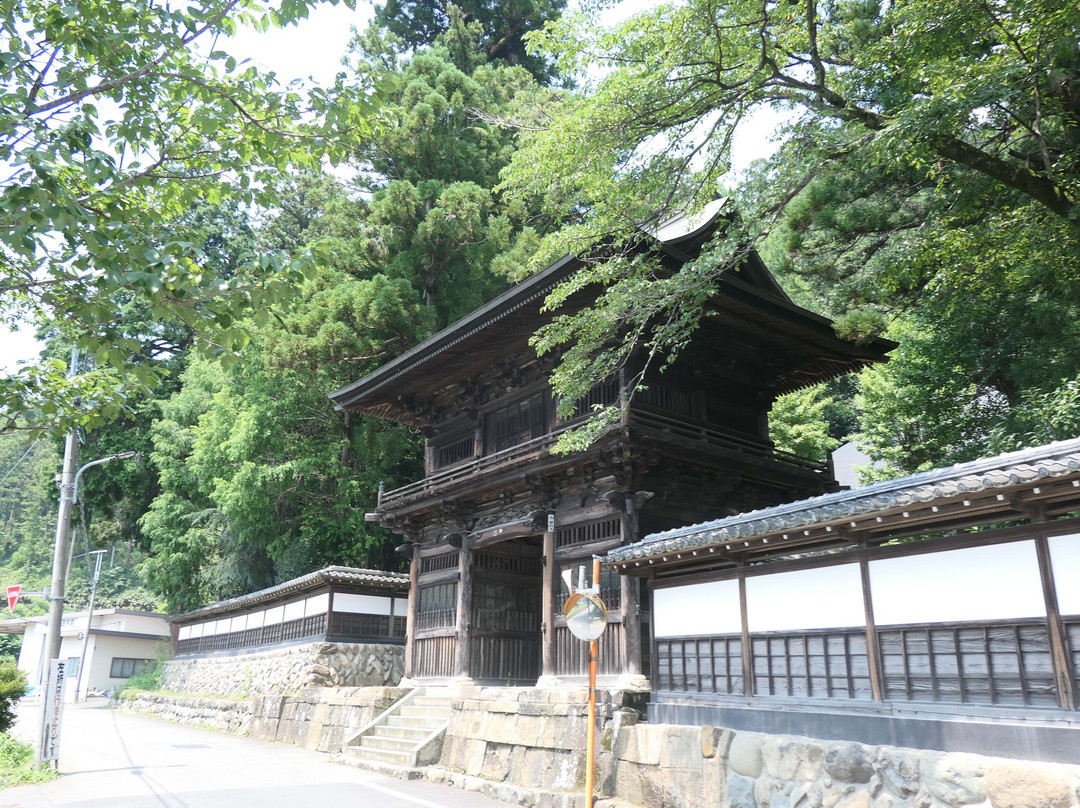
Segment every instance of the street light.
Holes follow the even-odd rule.
[[[61,630],[68,564],[70,531],[72,511],[77,499],[79,481],[83,472],[90,468],[107,462],[138,457],[140,453],[132,451],[117,454],[86,463],[73,474],[77,450],[77,432],[72,428],[66,438],[63,472],[61,476],[59,508],[51,584],[48,596],[49,604],[49,614],[45,644],[45,670],[51,669],[53,660],[59,660],[61,641]],[[41,729],[36,761],[40,764],[54,757],[58,750],[58,739],[53,736],[59,732],[59,716],[50,721],[50,706],[57,710],[54,694],[47,692],[42,701]],[[75,352],[71,365],[75,364]]]

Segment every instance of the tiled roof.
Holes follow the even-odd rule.
[[[609,563],[621,563],[750,540],[787,531],[802,530],[838,520],[854,520],[901,508],[929,507],[936,502],[1021,486],[1080,473],[1080,442],[1079,438],[1013,452],[873,484],[865,487],[833,493],[646,536],[642,541],[610,551],[603,560]]]
[[[406,592],[409,584],[409,574],[339,566],[331,566],[256,592],[226,600],[216,602],[200,608],[168,617],[169,622],[185,622],[201,617],[235,611],[264,602],[276,600],[289,595],[326,584],[344,584],[396,589]]]

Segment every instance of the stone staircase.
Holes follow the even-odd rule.
[[[448,691],[432,688],[416,688],[406,695],[345,741],[343,753],[360,762],[370,762],[411,769],[436,764],[441,754],[443,740],[452,712]]]

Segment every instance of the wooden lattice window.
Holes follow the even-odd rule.
[[[420,574],[432,573],[457,568],[459,560],[459,553],[456,551],[420,558]]]
[[[538,630],[540,621],[539,610],[539,592],[537,587],[524,587],[519,585],[487,582],[476,582],[473,591],[473,623],[476,628],[483,629],[530,632]]]
[[[621,521],[620,517],[615,517],[584,523],[566,526],[556,529],[555,542],[557,548],[603,540],[617,538],[621,535]]]
[[[751,637],[754,669],[754,695],[778,695],[811,698],[872,699],[865,630],[773,634]]]
[[[446,467],[474,457],[475,449],[475,438],[472,434],[444,446],[436,447],[435,452],[434,463],[436,468]]]
[[[736,635],[713,637],[658,638],[656,642],[656,670],[654,674],[657,689],[712,693],[728,695],[742,695],[744,686],[741,636]]]
[[[486,418],[487,430],[486,453],[498,452],[542,436],[548,432],[547,409],[548,394],[544,393],[537,393],[492,411]]]
[[[593,386],[585,396],[576,403],[573,417],[577,418],[591,413],[598,407],[603,407],[613,404],[619,400],[619,386],[617,378],[612,377]]]
[[[331,631],[332,636],[342,638],[384,637],[389,635],[390,616],[334,612],[332,616]]]
[[[689,417],[693,415],[693,401],[690,392],[661,385],[651,385],[646,389],[637,390],[635,396],[641,404],[655,407],[673,413]]]
[[[482,553],[478,552],[473,555],[473,569],[479,569],[516,574],[531,575],[538,575],[541,568],[540,558],[492,553]]]
[[[456,582],[451,582],[420,587],[418,595],[417,627],[421,630],[456,626],[457,600],[458,586]]]
[[[886,699],[898,701],[1034,706],[1054,706],[1058,703],[1047,627],[1043,621],[1025,623],[888,628],[878,631]]]

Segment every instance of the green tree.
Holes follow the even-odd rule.
[[[74,6],[51,0],[22,0],[2,5],[3,54],[0,60],[0,159],[7,168],[0,199],[0,318],[57,324],[97,359],[96,368],[69,381],[63,363],[54,360],[28,366],[0,380],[0,429],[93,425],[121,411],[131,390],[154,385],[158,378],[152,366],[130,360],[145,350],[140,337],[112,329],[119,305],[137,299],[158,322],[194,325],[201,345],[212,353],[231,352],[247,340],[238,318],[264,316],[268,306],[286,296],[305,263],[287,253],[246,254],[225,282],[206,271],[207,251],[178,221],[195,205],[231,197],[244,204],[273,205],[276,178],[288,165],[314,165],[324,154],[338,159],[348,151],[371,111],[367,78],[306,94],[276,87],[273,77],[241,64],[214,44],[241,24],[289,25],[304,17],[311,4],[300,0],[275,5],[261,0],[207,0],[180,8],[144,0],[121,5],[95,0]]]
[[[870,2],[752,4],[693,0],[645,11],[611,31],[600,29],[583,17],[565,18],[533,41],[557,54],[563,71],[600,70],[596,90],[589,96],[567,94],[544,129],[530,133],[504,175],[507,187],[524,200],[543,199],[571,225],[545,242],[535,265],[604,239],[631,245],[674,208],[695,210],[718,194],[729,194],[730,223],[711,248],[672,277],[629,255],[617,255],[581,273],[575,285],[603,280],[611,289],[594,310],[556,321],[536,338],[541,351],[572,345],[553,381],[569,401],[583,384],[626,360],[626,352],[610,346],[634,339],[666,362],[693,331],[718,274],[739,261],[748,244],[771,244],[784,271],[802,280],[817,308],[838,317],[842,335],[857,340],[920,312],[904,329],[934,335],[941,360],[937,370],[962,367],[959,383],[979,402],[988,390],[1010,402],[1031,383],[1045,390],[1075,374],[1067,357],[1076,353],[1071,333],[1055,338],[1036,333],[1072,310],[1080,233],[1075,218],[1080,137],[1080,60],[1076,48],[1080,10],[1038,0],[993,6],[971,0],[885,4]],[[755,109],[772,106],[789,110],[780,151],[739,178],[727,175],[733,131]],[[994,306],[1015,326],[1044,306],[1042,319],[1012,332],[1001,327],[990,352],[976,346],[992,334]],[[994,274],[1004,266],[1008,242],[1031,248],[1010,272]],[[944,442],[928,442],[929,456],[947,456]],[[968,328],[972,299],[981,322]],[[1039,382],[1035,370],[1053,366]]]
[[[239,362],[227,369],[197,359],[184,371],[182,389],[162,406],[163,418],[154,428],[152,462],[159,468],[162,490],[141,522],[151,553],[144,567],[152,589],[165,597],[171,611],[242,593],[334,563],[393,568],[402,562],[391,550],[397,542],[382,528],[363,519],[375,506],[380,481],[394,487],[422,476],[422,442],[416,431],[334,410],[326,394],[363,376],[502,289],[504,282],[488,270],[495,260],[511,261],[528,249],[520,216],[490,190],[512,150],[513,132],[493,122],[541,92],[523,69],[488,65],[474,43],[480,26],[461,23],[424,50],[405,59],[386,31],[370,30],[356,43],[357,71],[376,73],[396,89],[386,100],[383,122],[356,154],[362,169],[358,193],[327,177],[306,173],[292,178],[281,193],[282,205],[255,237],[273,247],[313,247],[321,266],[276,318],[256,326]]]
[[[394,34],[411,50],[432,44],[453,25],[453,7],[459,9],[465,22],[479,23],[482,33],[478,40],[478,52],[489,62],[499,61],[523,67],[544,83],[554,77],[550,61],[527,51],[526,43],[529,32],[538,31],[548,22],[559,18],[566,5],[565,0],[511,0],[504,2],[489,0],[462,0],[453,6],[444,0],[388,0],[385,6],[377,6],[374,24]]]
[[[13,725],[16,719],[15,706],[18,701],[28,690],[27,682],[25,676],[16,666],[14,660],[0,660],[0,733],[6,733]]]

